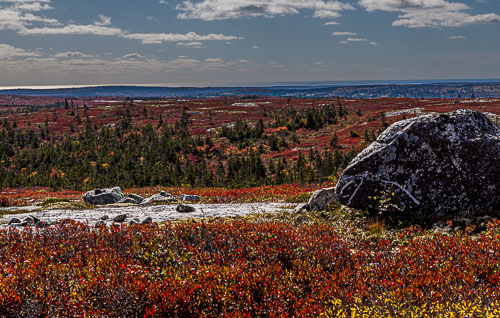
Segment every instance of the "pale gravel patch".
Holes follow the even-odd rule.
[[[152,218],[154,222],[161,222],[194,218],[219,217],[229,217],[242,216],[259,213],[275,213],[285,211],[287,205],[283,203],[245,203],[243,204],[188,204],[195,207],[196,211],[191,213],[180,213],[176,211],[177,205],[132,206],[118,207],[109,207],[103,206],[98,208],[92,209],[77,210],[63,209],[48,210],[36,212],[18,213],[10,215],[6,214],[0,217],[0,226],[5,227],[11,218],[15,217],[22,220],[30,215],[35,216],[45,222],[51,222],[69,219],[93,225],[105,215],[109,216],[110,220],[105,221],[107,224],[111,224],[114,217],[122,214],[127,214],[126,223],[135,218],[137,218],[141,221],[148,217]]]

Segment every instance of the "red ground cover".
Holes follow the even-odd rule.
[[[178,197],[182,194],[186,194],[201,195],[203,203],[238,203],[261,202],[280,202],[292,200],[298,196],[326,187],[331,187],[335,185],[330,182],[319,184],[288,184],[237,189],[213,188],[196,188],[174,187],[153,187],[126,189],[122,190],[126,194],[134,193],[138,194],[146,198],[163,190],[173,195]],[[40,188],[30,189],[5,189],[0,194],[0,208],[4,202],[3,206],[9,206],[30,205],[37,204],[48,198],[66,198],[77,201],[81,200],[83,192],[70,190],[52,192],[47,188]]]
[[[155,226],[131,226],[91,229],[84,225],[70,222],[44,230],[0,230],[0,316],[78,316],[247,317],[317,317],[323,314],[332,317],[407,317],[411,316],[496,317],[500,314],[500,220],[489,224],[489,230],[476,235],[466,231],[447,234],[430,234],[414,228],[407,229],[390,239],[349,239],[340,235],[336,228],[326,225],[296,226],[273,222],[192,223],[168,224],[162,228]]]

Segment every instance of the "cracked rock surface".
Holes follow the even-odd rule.
[[[338,200],[343,204],[354,208],[385,213],[398,212],[404,216],[421,216],[436,219],[452,216],[462,217],[471,215],[477,212],[500,211],[500,127],[479,112],[468,110],[460,110],[450,113],[423,116],[401,121],[392,125],[373,143],[356,157],[345,170],[335,189]]]

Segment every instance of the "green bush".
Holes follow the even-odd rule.
[[[67,203],[71,201],[70,200],[66,198],[46,198],[41,204],[42,206],[46,206],[51,204],[63,202]]]

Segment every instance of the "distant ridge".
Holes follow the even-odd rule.
[[[251,96],[286,97],[329,98],[333,97],[356,98],[398,97],[415,98],[455,98],[459,95],[464,98],[473,97],[500,97],[500,81],[482,82],[447,82],[404,84],[378,84],[338,85],[319,84],[311,86],[302,85],[249,87],[157,87],[135,86],[104,86],[50,89],[8,89],[0,90],[0,95],[46,96],[53,97],[122,97],[145,98],[204,98],[230,96]]]

